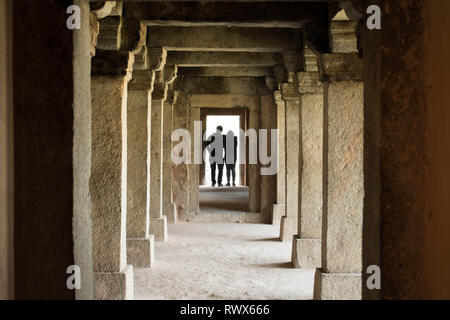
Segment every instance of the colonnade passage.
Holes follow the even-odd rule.
[[[362,299],[362,226],[364,189],[363,152],[364,92],[362,61],[358,55],[357,20],[351,20],[343,9],[336,5],[332,11],[327,3],[271,3],[254,5],[211,3],[206,5],[213,11],[206,22],[197,22],[194,9],[200,9],[199,4],[149,2],[135,3],[106,2],[100,5],[91,5],[91,26],[96,37],[93,50],[91,78],[92,106],[92,170],[90,182],[92,213],[94,295],[95,299],[132,299],[134,292],[133,268],[151,268],[158,263],[158,243],[170,239],[168,224],[201,222],[199,189],[204,173],[203,152],[206,116],[210,114],[239,114],[244,157],[237,169],[248,189],[248,207],[236,218],[243,223],[273,224],[277,241],[289,243],[290,268],[315,269],[314,297],[318,299]],[[241,10],[241,20],[222,26],[214,23],[224,8]],[[310,30],[318,26],[327,32],[330,45],[320,42]],[[285,13],[289,8],[296,17],[274,23],[260,22]],[[219,201],[227,190],[217,190],[216,196]],[[233,221],[216,214],[217,222]],[[173,17],[180,15],[181,21],[171,23]],[[192,9],[189,15],[176,9]],[[214,224],[214,217],[204,220]],[[189,274],[189,262],[184,271]],[[266,135],[265,145],[262,132]]]
[[[435,0],[199,1],[72,1],[80,10],[80,29],[68,30],[66,5],[51,0],[44,11],[40,0],[14,0],[14,18],[14,129],[10,144],[1,144],[1,164],[14,164],[14,193],[4,201],[14,224],[0,261],[17,298],[126,300],[131,299],[412,299],[449,297],[448,184],[448,99],[448,42],[433,20],[448,24],[449,1]],[[205,141],[208,116],[238,116],[240,160],[236,166],[239,186],[207,186]],[[376,4],[382,11],[382,29],[367,28],[367,6]],[[80,288],[71,290],[66,283],[71,270],[80,270]],[[3,160],[3,146],[14,146],[14,159]],[[41,44],[56,42],[58,48],[44,49]]]

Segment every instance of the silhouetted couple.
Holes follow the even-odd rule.
[[[206,144],[206,147],[210,154],[209,158],[211,170],[211,178],[212,186],[216,186],[216,167],[218,170],[218,175],[217,182],[219,187],[222,187],[222,181],[224,162],[226,166],[227,183],[226,186],[230,186],[230,175],[232,178],[232,185],[235,186],[236,170],[235,170],[237,159],[237,138],[231,130],[226,135],[222,135],[223,130],[223,126],[218,126],[215,133],[208,137]]]

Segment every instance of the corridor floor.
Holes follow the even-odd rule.
[[[314,270],[301,270],[292,268],[290,262],[291,242],[282,243],[276,239],[279,232],[279,226],[256,224],[224,223],[203,223],[181,222],[175,225],[169,225],[169,239],[165,242],[155,242],[156,260],[155,266],[150,269],[134,269],[135,299],[196,299],[200,300],[207,299],[312,299]]]

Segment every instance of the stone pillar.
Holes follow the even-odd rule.
[[[285,102],[286,132],[285,131],[286,139],[286,214],[282,217],[280,227],[280,241],[292,241],[293,237],[297,232],[300,197],[301,140],[301,110],[300,97],[298,91],[298,83],[296,79],[297,73],[300,67],[300,54],[296,51],[287,51],[283,53],[283,58],[286,71],[286,82],[280,85],[281,91],[281,97]]]
[[[276,171],[276,166],[273,174],[261,174],[261,212],[262,218],[265,223],[272,223],[272,210],[277,198],[276,188],[277,184]],[[272,129],[276,129],[277,121],[277,106],[276,106],[272,95],[268,95],[264,96],[261,96],[261,111],[260,115],[261,123],[261,129],[267,129],[267,140],[266,155],[271,157],[271,145]],[[270,163],[269,164],[260,166],[268,168],[274,164]],[[275,147],[274,154],[278,151],[276,145]]]
[[[94,299],[133,299],[133,266],[127,265],[126,246],[127,177],[127,88],[134,56],[127,52],[97,52],[97,56],[92,61],[92,76],[91,80],[92,100],[92,168],[90,184],[92,207],[93,250],[94,276]]]
[[[133,77],[128,86],[128,101],[127,116],[128,138],[127,207],[127,258],[129,263],[136,267],[142,268],[151,267],[154,262],[154,235],[149,235],[149,231],[150,219],[147,204],[148,182],[147,153],[149,141],[148,132],[148,114],[151,101],[151,90],[153,89],[154,75],[153,71],[133,71]]]
[[[150,232],[155,236],[155,240],[160,241],[165,241],[167,238],[167,217],[163,215],[162,204],[162,187],[161,180],[162,168],[162,111],[166,97],[167,85],[164,81],[163,74],[160,70],[157,74],[157,78],[159,77],[155,83],[152,95],[150,118],[149,120],[150,126],[150,210]]]
[[[324,89],[324,181],[322,255],[322,268],[316,271],[314,294],[314,299],[362,299],[362,242],[364,187],[363,160],[364,102],[362,75],[363,68],[362,61],[358,58],[355,32],[356,22],[348,21],[331,22],[331,32],[333,53],[321,55],[321,68],[325,80]]]
[[[316,57],[315,71],[309,71],[310,64],[306,64],[305,72],[300,72],[298,76],[299,84],[299,92],[301,95],[302,140],[301,144],[302,148],[301,185],[300,210],[298,221],[298,234],[293,239],[292,262],[295,268],[315,268],[321,266],[321,245],[322,223],[322,196],[323,170],[322,166],[323,160],[323,85],[319,78],[317,67],[317,59]],[[309,49],[305,49],[305,62],[311,55],[315,57]]]
[[[180,164],[172,164],[172,190],[173,200],[176,206],[176,212],[177,218],[186,217],[188,210],[188,173],[187,166],[184,162]],[[188,129],[188,95],[182,91],[175,91],[176,97],[176,101],[173,107],[173,130],[182,129]],[[178,144],[180,142],[172,142],[172,145]]]
[[[170,87],[167,94],[167,98],[163,106],[162,126],[163,142],[162,150],[163,154],[162,159],[163,162],[162,167],[162,206],[163,214],[166,216],[169,223],[176,223],[177,221],[175,205],[172,200],[172,172],[171,149],[171,135],[173,130],[172,127],[172,112],[175,96],[173,88]]]
[[[200,164],[194,164],[195,154],[194,156],[195,149],[195,145],[197,137],[195,135],[195,129],[194,127],[195,121],[200,121],[200,108],[189,108],[189,131],[191,135],[191,154],[190,165],[188,165],[188,172],[189,194],[189,214],[198,214],[200,210],[199,207],[199,178]],[[201,130],[198,135],[198,139],[202,139]],[[201,159],[202,155],[199,149],[200,153],[197,158]]]
[[[260,212],[261,202],[261,187],[260,164],[248,164],[248,174],[249,196],[249,212]],[[249,129],[253,129],[256,130],[256,136],[258,136],[258,132],[260,127],[260,99],[259,97],[257,105],[250,109],[249,116]],[[248,151],[252,150],[252,146],[249,144]],[[258,143],[258,141],[249,141],[249,143]],[[256,146],[255,150],[258,151],[258,146]]]
[[[277,106],[277,118],[278,140],[278,159],[277,182],[277,187],[276,204],[273,205],[272,218],[272,225],[280,225],[281,219],[285,214],[286,210],[286,132],[285,101],[282,99],[280,91],[275,91],[274,96],[275,102]]]
[[[286,104],[286,214],[281,218],[280,233],[280,241],[292,241],[293,237],[297,232],[299,207],[300,189],[301,145],[301,124],[300,99],[297,87],[294,83],[286,83],[281,85],[281,91],[282,97]]]

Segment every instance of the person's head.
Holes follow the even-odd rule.
[[[223,129],[223,127],[221,126],[217,126],[216,130],[218,130],[216,131],[222,133]]]

